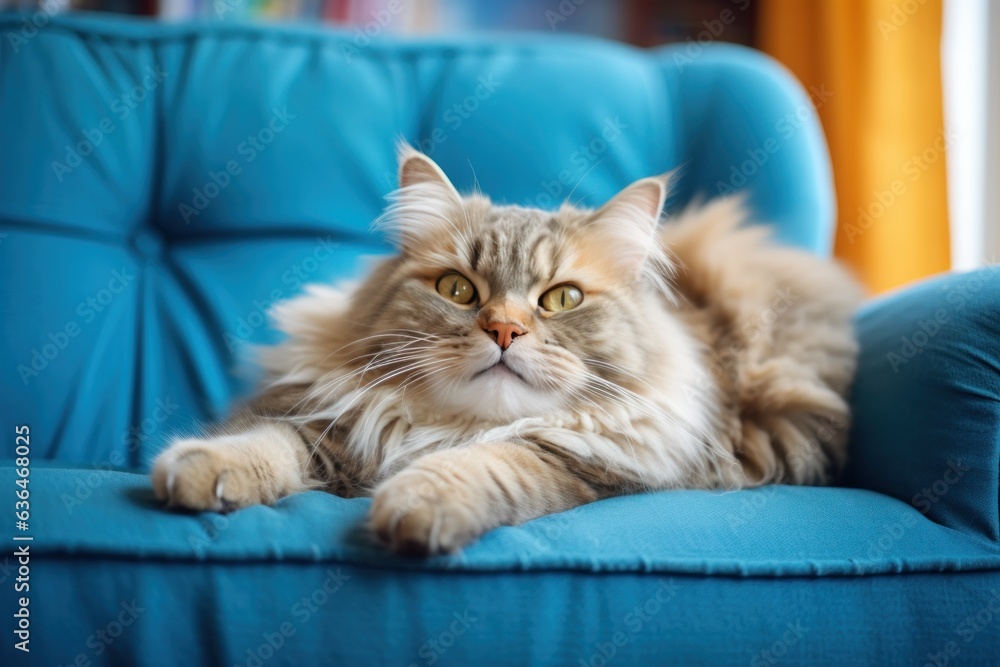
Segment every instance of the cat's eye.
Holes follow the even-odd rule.
[[[541,297],[539,302],[542,308],[550,312],[560,312],[572,309],[578,306],[583,300],[583,294],[580,289],[572,285],[560,285],[545,292]]]
[[[445,298],[459,305],[466,305],[472,302],[476,296],[475,288],[469,280],[460,274],[453,272],[449,272],[440,277],[437,282],[436,287],[437,292]]]

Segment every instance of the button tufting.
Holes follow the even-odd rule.
[[[136,231],[132,236],[130,240],[130,244],[134,250],[140,257],[149,258],[154,258],[158,257],[162,254],[164,243],[162,236],[156,231],[148,228],[143,228]]]

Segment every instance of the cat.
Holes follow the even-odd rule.
[[[844,465],[850,413],[846,399],[858,355],[851,319],[862,294],[854,280],[836,264],[769,241],[766,227],[744,225],[748,217],[739,197],[689,207],[674,220],[659,224],[668,186],[666,177],[645,178],[629,185],[596,211],[565,204],[556,212],[495,204],[479,193],[461,196],[433,160],[402,143],[399,153],[399,187],[379,222],[400,248],[351,289],[312,285],[305,294],[275,306],[273,317],[288,339],[261,352],[265,379],[257,395],[205,436],[177,439],[157,457],[151,474],[155,495],[172,506],[226,512],[309,489],[323,489],[344,497],[373,496],[368,522],[376,538],[396,552],[418,556],[454,552],[493,528],[519,523],[611,496],[675,488],[737,489],[771,483],[824,484]]]

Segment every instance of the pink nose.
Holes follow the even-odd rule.
[[[526,329],[518,324],[505,322],[490,322],[484,326],[484,331],[493,338],[502,350],[506,350],[511,344],[516,337],[524,335],[528,333]]]

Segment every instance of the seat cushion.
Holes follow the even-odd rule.
[[[1000,552],[990,543],[935,524],[909,505],[885,495],[852,489],[777,486],[741,492],[676,491],[610,499],[517,526],[497,529],[459,554],[425,560],[395,558],[374,545],[363,525],[369,501],[309,492],[228,515],[169,513],[155,504],[146,475],[117,471],[36,466],[31,472],[31,607],[39,630],[32,657],[64,665],[80,653],[93,660],[104,643],[96,631],[135,615],[105,650],[136,665],[386,664],[417,665],[605,664],[612,655],[619,664],[659,664],[666,655],[678,664],[774,664],[777,657],[785,664],[919,664],[953,642],[969,665],[993,655],[1000,639],[1000,621],[973,631],[966,619],[993,613],[1000,620]],[[0,485],[13,489],[15,471],[9,465],[0,471]]]

